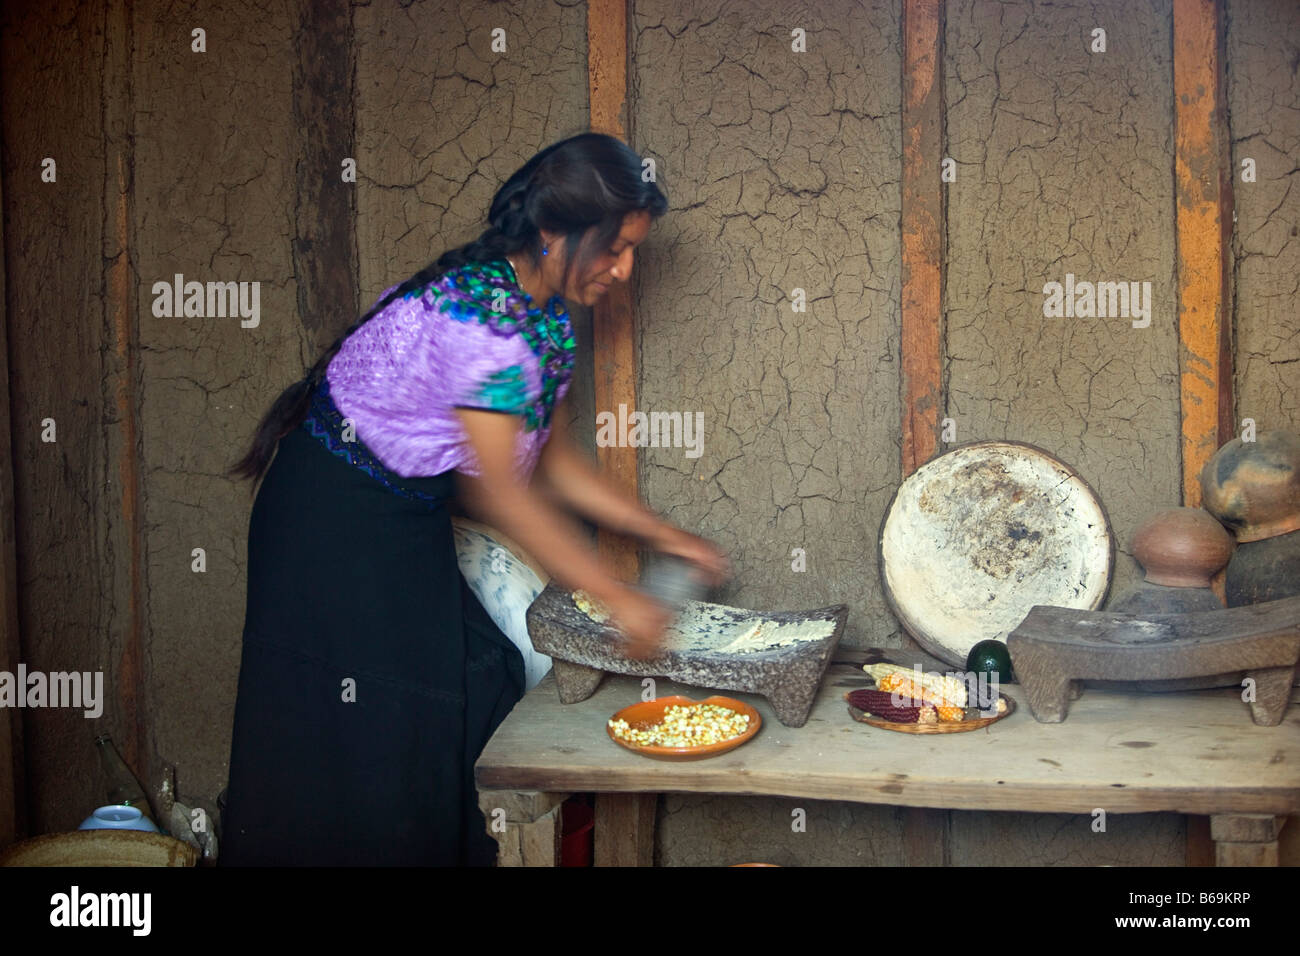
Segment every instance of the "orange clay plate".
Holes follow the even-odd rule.
[[[693,760],[715,756],[740,746],[752,738],[761,727],[762,720],[757,710],[745,702],[722,696],[712,696],[699,702],[683,696],[667,696],[635,704],[617,711],[609,720],[625,720],[633,729],[645,729],[662,722],[667,707],[677,705],[684,706],[708,704],[726,708],[750,717],[748,728],[743,734],[712,744],[693,747],[672,747],[652,745],[640,745],[618,738],[607,722],[606,729],[611,739],[622,747],[651,758],[665,760]]]
[[[966,708],[963,721],[941,722],[933,724],[906,723],[884,720],[860,709],[849,703],[847,708],[854,720],[884,729],[913,734],[946,734],[973,731],[987,726],[1010,715],[1016,709],[1015,701],[1004,694],[999,694],[1000,699],[1006,701],[1007,707],[1005,712],[992,717],[981,717],[979,708]],[[844,698],[847,704],[850,692],[846,692]]]

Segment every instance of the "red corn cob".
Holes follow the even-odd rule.
[[[852,706],[885,720],[903,723],[917,723],[922,708],[918,706],[914,707],[895,707],[891,701],[892,692],[868,689],[860,689],[849,692],[848,701]]]

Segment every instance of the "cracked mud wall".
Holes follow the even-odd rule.
[[[293,263],[295,171],[299,136],[292,123],[295,18],[293,5],[247,10],[237,18],[216,5],[189,11],[148,3],[136,8],[132,72],[135,102],[134,222],[140,357],[140,410],[144,513],[144,551],[154,743],[159,762],[175,763],[180,793],[213,801],[224,784],[245,602],[246,541],[251,483],[233,481],[222,474],[246,448],[256,423],[279,391],[301,376],[303,363],[314,361],[312,336],[296,305],[302,290]],[[258,325],[244,328],[239,317],[155,317],[153,283],[170,281],[179,272],[186,281],[260,282]],[[189,36],[195,25],[206,30],[207,54],[191,52]]]
[[[636,295],[641,363],[637,405],[644,411],[703,412],[702,455],[691,459],[683,448],[642,448],[641,488],[649,503],[680,525],[717,541],[729,553],[736,574],[717,600],[744,607],[791,609],[850,603],[844,647],[897,644],[898,627],[883,603],[875,554],[881,517],[900,477],[898,372],[900,271],[900,4],[816,4],[792,19],[781,4],[728,5],[709,15],[671,3],[637,1],[630,27],[636,147],[657,159],[672,206],[639,259]],[[811,38],[807,55],[791,54],[791,27],[802,26]],[[805,549],[807,572],[792,570],[794,548]],[[807,296],[806,312],[792,311],[797,289]]]
[[[956,161],[957,181],[948,185],[946,304],[946,414],[955,421],[958,441],[998,438],[1035,444],[1076,469],[1098,495],[1109,517],[1118,548],[1109,597],[1113,600],[1142,578],[1127,548],[1135,528],[1153,511],[1181,504],[1177,302],[1174,281],[1173,118],[1171,48],[1172,13],[1168,0],[1145,4],[1106,2],[1008,5],[983,1],[948,5],[945,68],[948,154]],[[1150,281],[1153,300],[1150,328],[1134,328],[1127,318],[1047,318],[1043,314],[1045,282],[1066,282],[1067,272],[1088,281]],[[1091,30],[1106,29],[1107,52],[1090,53]]]
[[[1235,275],[1235,369],[1238,419],[1254,418],[1258,430],[1300,430],[1300,270],[1297,265],[1300,242],[1300,7],[1290,0],[1231,0],[1227,6],[1227,91],[1232,144],[1234,201],[1237,215],[1233,248]],[[1256,182],[1244,182],[1242,162],[1254,160]]]
[[[584,4],[532,3],[467,4],[443,2],[416,4],[398,9],[389,4],[358,6],[355,13],[357,69],[356,135],[359,160],[356,225],[362,311],[371,308],[385,289],[425,267],[447,249],[472,241],[483,231],[492,197],[508,177],[542,147],[588,128],[586,40],[586,12]],[[571,432],[595,460],[590,310],[575,304],[570,310],[578,349],[569,397],[572,408]],[[490,52],[491,29],[505,29],[507,54]]]

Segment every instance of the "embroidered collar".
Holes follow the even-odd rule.
[[[569,313],[561,296],[554,295],[540,308],[535,305],[531,296],[518,285],[513,269],[505,259],[470,263],[451,270],[425,288],[412,290],[406,297],[420,297],[427,309],[441,306],[445,314],[457,321],[482,323],[498,336],[520,335],[538,360],[541,382],[541,393],[523,416],[526,431],[548,427],[559,387],[570,380],[576,348]]]
[[[499,260],[494,260],[486,264],[486,268],[490,271],[496,268],[507,280],[524,298],[529,303],[528,308],[529,313],[539,313],[553,308],[557,311],[566,309],[562,295],[552,295],[543,306],[538,307],[531,295],[524,290],[519,282],[516,271],[507,258],[503,257]]]

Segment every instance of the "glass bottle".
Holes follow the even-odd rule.
[[[138,809],[144,817],[153,820],[154,815],[144,790],[139,781],[122,757],[113,742],[110,735],[105,734],[96,737],[96,743],[104,770],[108,780],[108,803],[114,805],[126,805]]]

